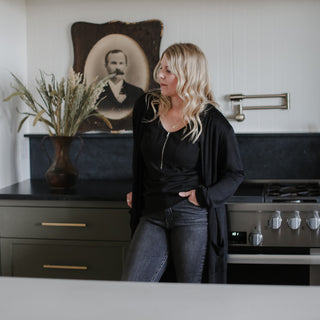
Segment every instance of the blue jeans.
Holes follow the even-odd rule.
[[[135,232],[130,245],[127,255],[122,276],[122,280],[127,281],[140,281],[155,282],[159,281],[167,266],[169,257],[172,260],[176,276],[178,282],[197,283],[201,282],[203,267],[206,254],[208,233],[207,230],[207,209],[195,205],[189,202],[187,198],[167,209],[160,211],[143,215]]]

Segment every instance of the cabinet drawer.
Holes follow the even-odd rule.
[[[35,240],[23,239],[3,239],[1,245],[2,275],[7,276],[35,277],[58,278],[83,279],[119,280],[121,276],[123,261],[128,243],[124,242],[104,242],[98,241],[94,242],[80,241]]]
[[[129,214],[127,209],[115,208],[92,208],[36,207],[0,207],[0,236],[6,238],[32,238],[94,240],[126,241],[130,239]]]

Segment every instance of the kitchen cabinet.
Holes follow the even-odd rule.
[[[119,280],[125,255],[130,240],[129,217],[128,210],[124,201],[38,200],[16,200],[0,199],[0,238],[1,272],[3,276],[36,277],[82,279]]]

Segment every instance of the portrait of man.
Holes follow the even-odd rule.
[[[114,74],[114,76],[110,79],[101,96],[102,100],[98,107],[99,112],[108,116],[111,122],[117,125],[116,121],[111,120],[119,120],[129,116],[132,111],[133,106],[137,99],[144,93],[143,89],[126,81],[126,77],[128,68],[128,58],[125,52],[119,49],[109,50],[105,56],[105,67],[109,75]]]
[[[76,72],[81,72],[88,83],[94,83],[104,78],[108,75],[112,75],[104,89],[97,111],[108,119],[112,125],[111,130],[101,118],[94,116],[83,122],[78,132],[95,132],[108,131],[114,133],[132,132],[132,113],[135,102],[145,91],[159,87],[153,78],[153,71],[159,59],[160,45],[163,27],[161,20],[148,20],[144,21],[131,23],[118,21],[112,21],[100,24],[84,22],[75,22],[71,28],[72,39],[74,48],[74,63],[73,67]]]

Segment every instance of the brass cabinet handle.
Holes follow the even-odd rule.
[[[88,226],[84,223],[53,223],[47,222],[43,222],[42,221],[41,226],[58,227],[86,227]]]
[[[86,266],[76,266],[60,265],[50,265],[47,264],[43,265],[43,268],[46,269],[60,269],[77,270],[86,270],[89,268]]]

